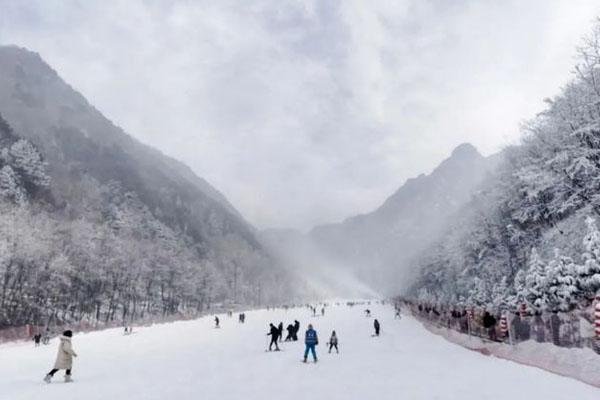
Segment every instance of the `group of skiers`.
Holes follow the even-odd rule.
[[[36,347],[40,346],[40,344],[44,344],[45,345],[49,344],[50,339],[50,335],[51,334],[47,333],[43,335],[40,333],[38,333],[33,335],[32,339],[34,342]]]
[[[295,320],[293,324],[289,324],[286,329],[287,331],[287,335],[285,339],[286,342],[291,341],[297,341],[298,339],[298,332],[300,328],[300,324],[299,321]]]
[[[318,316],[317,315],[317,308],[314,306],[309,306],[311,305],[307,306],[310,308],[314,317]],[[321,312],[321,316],[324,316],[325,314],[325,307],[323,306],[320,311]]]
[[[55,373],[62,369],[66,370],[64,378],[65,382],[72,382],[71,375],[73,360],[77,355],[72,346],[71,341],[73,334],[72,330],[66,330],[60,337],[60,341],[55,363],[53,367],[44,378],[45,382],[50,383]],[[310,353],[315,363],[317,362],[316,346],[319,344],[318,335],[312,324],[308,324],[307,330],[305,332],[305,348],[303,362],[306,363]],[[281,351],[277,343],[282,341],[283,331],[283,321],[277,326],[270,322],[270,329],[266,336],[272,336],[267,350],[272,351],[273,345],[276,351]],[[287,330],[288,334],[284,341],[297,341],[300,324],[299,320],[294,320],[294,323],[288,325]],[[334,349],[339,354],[338,341],[338,337],[335,330],[333,330],[327,344],[329,354]],[[379,336],[381,327],[379,322],[376,318],[374,321],[375,336]],[[37,347],[43,337],[39,333],[33,337]],[[239,323],[245,323],[245,312],[239,315]],[[215,328],[220,328],[220,319],[215,315]],[[125,327],[125,333],[128,334],[132,332],[131,328]],[[322,310],[322,315],[324,315],[324,306]],[[315,311],[314,306],[311,310]]]
[[[306,364],[309,354],[311,354],[315,363],[317,362],[316,347],[319,343],[317,331],[314,328],[312,324],[309,324],[305,334],[305,350],[303,360]],[[283,324],[281,321],[277,327],[272,323],[270,323],[270,329],[266,336],[272,336],[268,347],[268,351],[273,351],[273,346],[275,347],[275,351],[280,351],[278,344],[281,340],[283,333]],[[295,320],[293,324],[289,324],[287,328],[288,335],[284,341],[298,341],[297,334],[300,327],[299,321]],[[339,353],[337,332],[334,329],[327,344],[329,347],[328,352],[329,354],[334,348],[338,354]],[[373,324],[375,332],[373,336],[379,336],[381,329],[381,323],[375,318]],[[311,306],[310,309],[315,313],[316,308]],[[369,311],[367,315],[370,316],[370,309],[365,311]],[[324,315],[324,307],[322,310],[322,315]],[[399,312],[397,309],[397,315]]]

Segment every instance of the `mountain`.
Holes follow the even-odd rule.
[[[194,174],[188,167],[150,147],[142,144],[121,130],[88,103],[83,97],[64,82],[37,54],[15,47],[0,47],[0,111],[13,129],[42,148],[48,160],[52,174],[58,185],[70,185],[70,179],[58,179],[66,174],[87,174],[103,183],[113,179],[120,180],[125,188],[137,191],[152,208],[158,207],[164,218],[175,224],[189,224],[186,229],[198,238],[210,235],[215,225],[223,225],[229,230],[237,230],[251,242],[250,228],[222,195],[205,181]],[[179,201],[189,204],[188,212],[203,214],[201,218],[188,220],[183,210],[176,210],[175,204]],[[212,213],[211,225],[197,223]],[[64,201],[59,191],[55,191],[58,201]]]
[[[72,320],[90,318],[110,320],[121,314],[130,318],[153,313],[171,314],[191,309],[201,310],[216,302],[233,302],[249,304],[278,301],[291,293],[286,284],[285,272],[277,268],[268,253],[256,238],[254,228],[247,223],[222,194],[180,162],[134,139],[96,110],[85,98],[66,83],[35,53],[13,46],[0,46],[0,169],[0,206],[16,218],[23,235],[31,235],[37,228],[35,221],[43,221],[37,243],[49,243],[48,248],[34,250],[34,243],[20,241],[15,228],[11,238],[22,253],[14,263],[31,269],[27,282],[8,261],[13,254],[0,253],[9,268],[4,271],[1,304],[27,304],[18,309],[4,308],[0,314],[0,326],[26,323],[47,324],[54,319]],[[60,291],[39,280],[45,274],[58,277],[63,287]],[[54,305],[51,300],[59,291],[62,299]],[[37,179],[27,171],[37,171],[43,179]]]
[[[453,214],[469,201],[474,192],[484,179],[489,171],[494,169],[498,162],[498,156],[485,158],[471,144],[462,144],[429,175],[421,175],[408,181],[393,194],[378,208],[370,213],[349,218],[341,223],[315,227],[308,235],[326,258],[337,258],[339,265],[344,265],[355,273],[358,278],[380,291],[392,293],[398,289],[414,257],[436,240]]]

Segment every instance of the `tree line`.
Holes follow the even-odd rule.
[[[524,126],[521,144],[508,147],[501,154],[503,160],[498,169],[489,175],[467,206],[454,216],[443,238],[416,260],[417,274],[409,294],[425,301],[492,307],[513,307],[522,302],[535,309],[564,311],[577,307],[586,307],[600,286],[600,269],[598,265],[598,231],[595,220],[600,216],[600,21],[596,21],[591,33],[584,38],[579,48],[573,78],[555,98],[545,100],[546,108]]]

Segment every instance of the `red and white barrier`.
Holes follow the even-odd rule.
[[[527,307],[525,303],[522,303],[519,311],[520,315],[521,318],[526,317],[528,314]]]
[[[467,319],[468,333],[470,339],[472,332],[472,321],[474,316],[474,312],[473,308],[469,308],[468,310],[467,308]]]
[[[467,310],[467,315],[469,320],[472,320],[473,318],[474,312],[472,308],[468,309]]]
[[[501,334],[503,338],[507,337],[508,329],[508,323],[507,318],[505,314],[502,314],[500,320],[500,328]]]
[[[600,340],[600,294],[596,295],[595,302],[594,316],[595,334],[597,340]]]

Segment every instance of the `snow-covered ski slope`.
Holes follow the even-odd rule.
[[[574,380],[529,367],[466,350],[428,332],[415,320],[406,316],[395,321],[392,307],[370,305],[374,317],[382,322],[382,337],[372,338],[372,319],[364,316],[364,307],[330,306],[323,317],[311,317],[310,311],[305,308],[300,309],[248,312],[246,325],[239,325],[236,317],[220,316],[222,328],[213,329],[213,317],[137,329],[135,334],[125,337],[120,329],[74,335],[73,345],[79,356],[75,361],[73,373],[75,383],[62,383],[63,371],[59,372],[50,386],[41,380],[53,363],[57,345],[56,339],[48,346],[37,348],[28,343],[0,345],[0,400],[61,400],[80,399],[124,400],[153,399],[202,400],[331,399],[405,399],[409,400],[428,399],[512,399],[576,400],[600,399],[600,390]],[[268,322],[288,324],[296,318],[300,320],[302,337],[307,323],[313,323],[319,334],[318,364],[302,364],[303,343],[282,343],[283,352],[266,352]],[[327,354],[325,344],[332,329],[338,331],[340,354]]]

